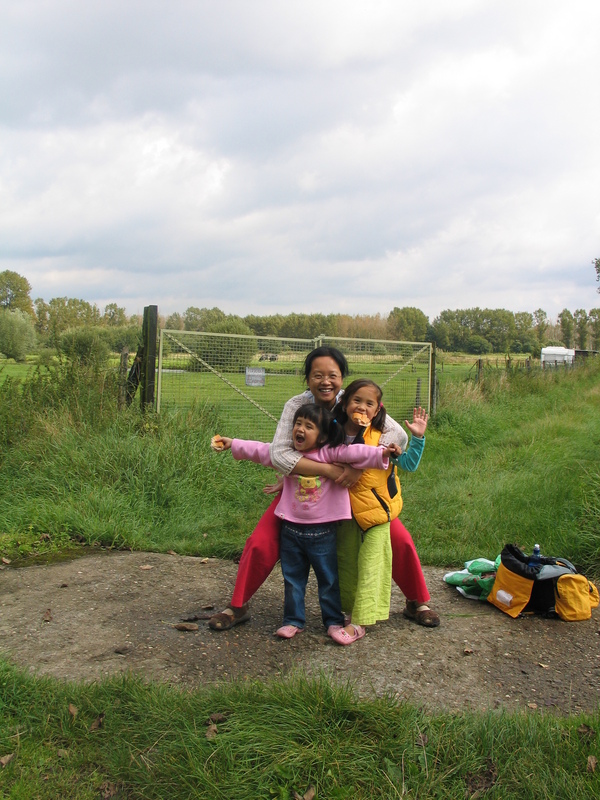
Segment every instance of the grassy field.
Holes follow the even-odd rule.
[[[0,661],[0,764],[0,797],[16,800],[35,798],[290,798],[316,788],[315,798],[595,798],[600,796],[600,770],[594,771],[594,758],[600,758],[600,713],[567,718],[541,713],[431,714],[391,698],[362,702],[350,689],[298,678],[270,684],[234,684],[188,692],[123,678],[86,686],[35,678]],[[209,437],[224,423],[215,408],[196,404],[181,412],[142,416],[135,407],[117,414],[113,386],[107,376],[70,370],[34,379],[31,384],[0,386],[0,556],[24,566],[41,557],[57,558],[84,543],[229,557],[240,553],[245,539],[268,502],[260,490],[270,474],[261,468],[210,452]],[[403,475],[404,518],[425,563],[460,567],[467,558],[496,555],[509,540],[529,549],[537,540],[545,553],[567,556],[590,576],[600,576],[600,364],[591,364],[575,370],[553,373],[490,371],[477,383],[459,378],[443,382],[438,413],[429,428],[423,462],[418,473]],[[207,721],[216,713],[216,736],[207,739]]]

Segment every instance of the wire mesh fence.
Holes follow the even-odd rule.
[[[160,335],[157,392],[157,411],[172,408],[184,409],[196,404],[215,406],[222,422],[221,434],[264,441],[271,441],[285,401],[306,389],[303,372],[304,359],[311,350],[322,345],[337,347],[346,355],[350,368],[350,375],[346,382],[359,377],[371,378],[383,388],[383,403],[394,418],[401,421],[411,413],[415,404],[430,409],[430,391],[432,368],[432,344],[376,340],[332,338],[323,336],[315,339],[298,339],[186,331],[161,330]]]

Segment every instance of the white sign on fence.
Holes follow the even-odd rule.
[[[260,368],[246,367],[245,376],[245,380],[246,386],[265,386],[265,368]]]

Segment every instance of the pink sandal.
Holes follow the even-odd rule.
[[[365,636],[366,632],[365,628],[359,625],[353,624],[353,627],[355,631],[354,635],[349,634],[343,626],[330,626],[327,632],[330,637],[337,643],[341,645],[349,645],[362,638]]]
[[[303,629],[290,624],[291,625],[285,625],[281,627],[276,631],[276,635],[281,638],[290,639],[294,637],[298,633],[302,633]]]

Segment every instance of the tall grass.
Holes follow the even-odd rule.
[[[117,408],[117,385],[112,375],[69,366],[39,373],[29,382],[6,381],[0,388],[0,516],[3,520],[0,543],[3,555],[12,558],[64,547],[69,540],[106,546],[215,555],[229,558],[240,552],[243,542],[269,501],[261,492],[267,472],[256,466],[235,462],[229,454],[217,455],[209,449],[210,436],[219,430],[219,417],[214,408],[194,406],[181,413],[142,415],[136,405],[119,412]]]
[[[136,404],[119,413],[115,373],[69,366],[43,371],[20,383],[9,379],[0,388],[0,549],[8,558],[63,546],[70,540],[111,546],[229,557],[237,556],[269,500],[260,489],[275,476],[254,464],[234,462],[230,454],[215,455],[209,448],[210,435],[221,431],[222,421],[216,408],[196,405],[183,411],[141,415]],[[600,488],[597,464],[600,441],[600,365],[591,364],[575,370],[552,372],[490,372],[481,383],[461,380],[445,383],[436,418],[430,423],[424,457],[417,473],[402,475],[404,501],[403,520],[414,536],[423,563],[452,566],[479,555],[494,558],[509,540],[529,549],[538,541],[544,553],[565,556],[593,575],[600,575]]]
[[[494,373],[478,385],[469,380],[445,385],[438,413],[428,429],[425,453],[417,474],[403,475],[404,521],[412,532],[424,562],[448,566],[478,556],[495,557],[509,540],[530,549],[538,541],[546,554],[566,556],[597,576],[600,572],[600,530],[597,523],[600,493],[597,468],[600,439],[600,371],[598,363],[575,370],[550,373]]]

